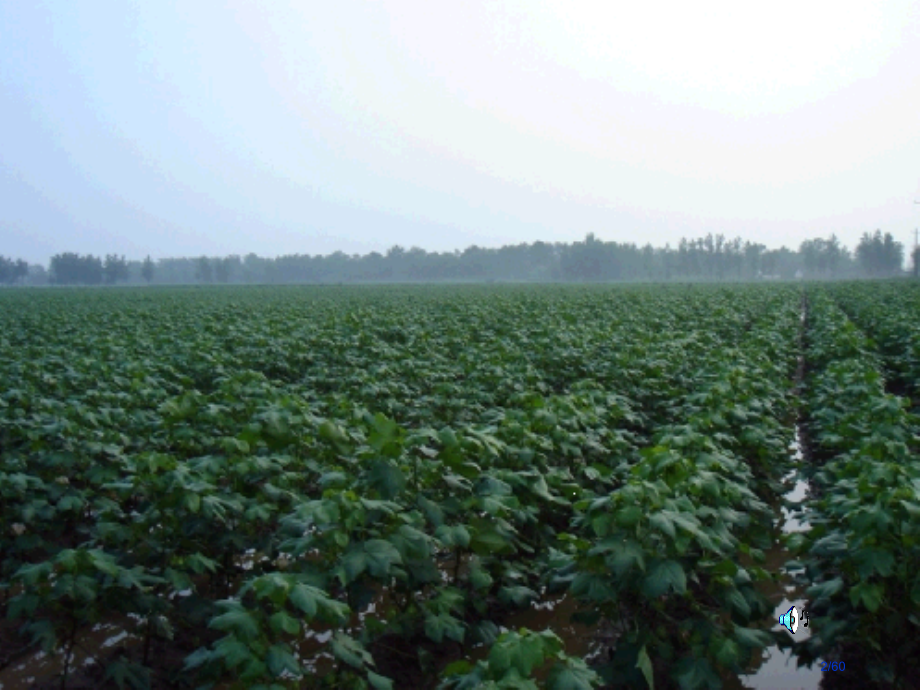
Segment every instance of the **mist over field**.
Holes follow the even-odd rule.
[[[145,258],[356,254],[385,253],[394,246],[442,253],[525,243],[581,243],[590,232],[601,242],[661,247],[710,235],[796,251],[805,239],[836,237],[852,251],[864,233],[880,229],[910,248],[920,199],[920,9],[907,0],[882,3],[786,2],[748,9],[729,2],[616,4],[581,2],[472,2],[450,7],[422,2],[359,3],[127,2],[114,7],[66,2],[4,3],[0,11],[0,82],[5,110],[0,165],[0,254],[47,267],[51,256],[65,252]]]

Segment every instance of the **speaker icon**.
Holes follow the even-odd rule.
[[[789,632],[795,634],[798,629],[799,623],[799,614],[796,607],[792,606],[786,613],[779,616],[779,623],[786,627]]]

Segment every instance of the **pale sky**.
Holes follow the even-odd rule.
[[[778,247],[834,232],[851,248],[864,231],[880,228],[909,245],[920,215],[920,102],[920,3],[898,0],[847,2],[540,2],[536,0],[499,2],[226,2],[186,1],[104,2],[5,0],[0,12],[0,254],[42,263],[59,251],[165,256],[386,251],[393,244],[439,251],[542,240],[571,242],[593,231],[600,239],[661,245],[713,231]]]

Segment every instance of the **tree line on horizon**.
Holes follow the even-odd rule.
[[[0,257],[0,284],[46,285],[185,284],[423,282],[454,281],[488,282],[501,281],[553,282],[662,281],[739,281],[765,279],[826,279],[894,276],[903,273],[904,247],[891,234],[879,231],[864,234],[852,252],[834,236],[803,241],[798,249],[767,249],[765,245],[711,234],[695,239],[682,239],[675,248],[602,241],[591,232],[581,242],[565,243],[533,242],[491,249],[474,246],[452,252],[429,252],[417,247],[406,249],[396,244],[384,254],[348,255],[341,251],[326,255],[295,254],[266,259],[257,255],[183,258],[135,261],[113,254],[102,257],[66,252],[53,256],[48,267]],[[919,256],[912,256],[915,275]]]

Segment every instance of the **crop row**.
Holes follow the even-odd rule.
[[[781,476],[789,466],[793,405],[790,389],[796,361],[799,312],[797,300],[786,295],[776,299],[734,348],[710,352],[707,361],[699,366],[690,390],[672,401],[673,420],[656,428],[650,443],[621,485],[609,494],[578,503],[575,524],[581,528],[572,560],[570,593],[588,605],[593,619],[604,618],[619,634],[613,659],[599,669],[607,683],[641,686],[641,673],[649,683],[674,683],[682,687],[720,687],[722,675],[741,673],[752,655],[772,641],[764,631],[750,627],[770,615],[769,605],[757,588],[757,582],[775,577],[757,564],[773,539],[772,510],[766,501],[776,500]],[[738,565],[748,558],[749,567]]]
[[[89,627],[117,616],[131,622],[139,647],[131,659],[106,660],[111,679],[140,686],[181,682],[154,664],[166,652],[187,657],[185,679],[287,686],[386,687],[432,680],[446,661],[445,685],[487,680],[517,684],[547,662],[555,665],[543,681],[551,687],[590,687],[598,677],[551,633],[500,633],[506,616],[562,589],[582,605],[582,617],[614,631],[616,656],[595,668],[610,682],[674,679],[688,687],[714,683],[718,674],[743,668],[747,653],[767,640],[746,625],[763,611],[753,583],[769,575],[754,565],[738,568],[743,553],[755,560],[768,537],[768,509],[786,461],[792,410],[788,389],[796,358],[797,291],[530,289],[447,291],[276,290],[46,293],[18,305],[10,295],[0,340],[0,373],[9,384],[0,395],[1,605],[27,641],[71,652]],[[718,618],[725,599],[732,602],[728,619]]]
[[[834,289],[833,295],[838,304],[847,314],[870,338],[882,359],[889,383],[894,385],[900,394],[920,398],[920,319],[920,290],[916,284],[899,281],[879,284],[874,290],[860,290],[858,285],[845,284]]]
[[[915,688],[918,681],[920,578],[920,466],[917,460],[917,419],[908,410],[907,400],[886,392],[881,360],[869,339],[847,317],[826,291],[814,291],[810,300],[807,359],[810,372],[807,383],[808,430],[812,446],[812,498],[807,516],[812,530],[794,537],[789,544],[801,554],[801,562],[793,562],[789,567],[800,568],[803,579],[812,584],[808,591],[810,614],[820,622],[800,653],[803,660],[846,658],[848,666],[865,672],[865,682]],[[861,659],[859,664],[850,664],[850,659]]]

